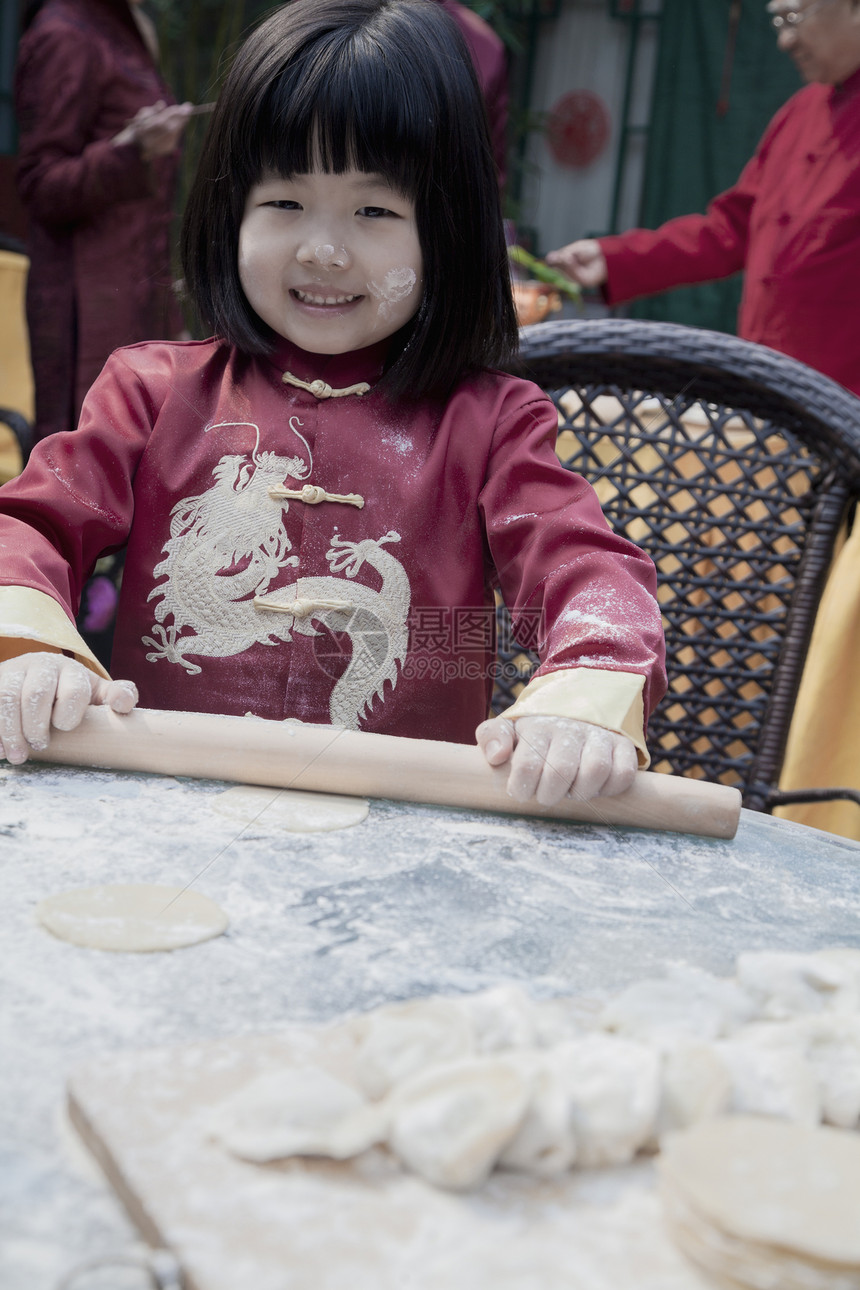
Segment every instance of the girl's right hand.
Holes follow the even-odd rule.
[[[131,681],[111,681],[103,679],[75,660],[58,653],[25,653],[0,664],[0,757],[18,765],[26,761],[31,751],[42,751],[48,746],[50,727],[66,731],[77,728],[89,704],[109,706],[114,712],[129,713],[138,701],[137,687]]]

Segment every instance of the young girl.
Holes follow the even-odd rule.
[[[16,764],[47,743],[50,726],[73,729],[90,701],[128,712],[133,704],[311,722],[435,739],[479,742],[492,765],[510,760],[509,792],[548,805],[567,793],[621,792],[646,758],[643,721],[663,691],[662,634],[650,559],[610,531],[590,486],[561,467],[554,453],[557,413],[539,388],[492,368],[510,359],[516,336],[496,178],[477,84],[462,37],[440,6],[421,0],[297,0],[269,18],[240,50],[217,106],[184,222],[183,255],[188,289],[216,336],[198,343],[145,343],[114,352],[86,400],[78,430],[41,443],[22,476],[0,491],[0,628],[7,661],[0,665],[0,751]],[[112,682],[71,625],[82,584],[97,557],[128,544],[112,664]],[[486,721],[493,679],[493,586],[500,585],[519,634],[540,649],[541,669],[505,718]]]

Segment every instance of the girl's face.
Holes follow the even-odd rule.
[[[247,300],[258,316],[283,338],[310,352],[332,355],[359,349],[391,336],[411,319],[420,305],[423,285],[423,265],[413,202],[394,191],[382,177],[353,170],[340,174],[318,171],[286,178],[267,172],[248,194],[239,236],[239,275]]]

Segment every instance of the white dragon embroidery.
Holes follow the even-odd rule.
[[[288,477],[306,478],[303,460],[254,450],[251,454],[223,456],[212,471],[216,483],[203,493],[181,500],[171,511],[170,535],[153,576],[167,578],[153,589],[148,599],[158,599],[151,636],[142,637],[147,660],[177,663],[193,676],[203,670],[191,658],[235,656],[256,644],[289,643],[294,632],[309,636],[321,635],[312,620],[323,622],[333,632],[348,634],[352,647],[349,665],[333,686],[329,707],[331,723],[355,730],[377,698],[383,700],[386,681],[393,687],[407,652],[410,586],[402,565],[382,547],[401,539],[393,530],[378,539],[351,541],[333,535],[326,557],[333,575],[343,570],[344,577],[308,577],[268,592],[282,568],[299,565],[283,524],[290,503],[270,496],[268,490]],[[303,609],[300,617],[286,609],[293,600],[335,602],[343,608]],[[383,579],[380,590],[353,581],[366,562]],[[258,602],[269,594],[270,608]]]

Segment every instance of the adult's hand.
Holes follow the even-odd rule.
[[[580,239],[547,254],[546,262],[553,267],[558,269],[584,288],[595,288],[605,284],[607,277],[607,265],[599,241],[592,239]]]
[[[177,149],[192,109],[192,104],[188,102],[181,104],[168,106],[162,99],[155,104],[142,107],[113,140],[115,146],[136,144],[144,160],[148,161],[168,155]]]

